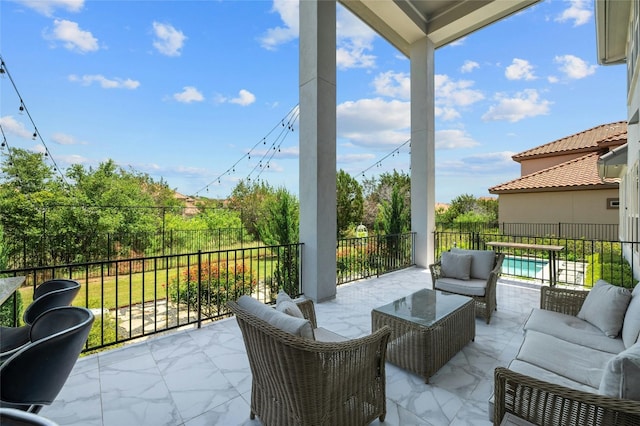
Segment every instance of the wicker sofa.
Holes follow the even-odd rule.
[[[365,337],[348,339],[317,326],[314,304],[310,299],[295,303],[303,317],[294,319],[302,325],[297,333],[296,325],[284,324],[291,320],[281,316],[292,316],[263,304],[247,296],[243,296],[236,302],[228,302],[227,306],[235,315],[242,333],[252,373],[251,410],[251,420],[257,415],[264,425],[366,425],[378,418],[383,422],[386,414],[386,381],[385,370],[386,348],[390,332],[389,328],[385,327]],[[313,331],[313,336],[308,336],[309,326]]]
[[[533,310],[525,325],[525,339],[515,359],[511,361],[508,368],[500,367],[495,370],[494,396],[490,402],[490,413],[498,426],[507,412],[537,425],[640,425],[640,344],[638,337],[640,330],[640,285],[632,293],[600,281],[593,287],[591,299],[588,291],[546,287],[541,288],[541,308]]]
[[[434,289],[449,293],[467,296],[474,298],[476,314],[482,316],[489,325],[493,311],[497,310],[496,293],[497,281],[501,273],[502,264],[505,256],[502,252],[497,254],[491,250],[469,250],[454,248],[447,252],[443,252],[439,261],[429,266]],[[447,267],[448,262],[451,266]]]

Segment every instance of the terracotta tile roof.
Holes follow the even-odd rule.
[[[610,187],[614,188],[618,186],[617,184],[607,184],[602,182],[598,174],[597,163],[600,153],[594,152],[560,164],[532,173],[502,184],[489,188],[490,193],[495,194],[517,192],[536,192],[585,189],[604,188]]]
[[[598,126],[531,149],[517,154],[511,158],[515,161],[520,162],[524,160],[539,157],[546,157],[560,155],[575,152],[591,152],[596,151],[604,147],[618,146],[626,142],[627,134],[627,121],[621,121]]]

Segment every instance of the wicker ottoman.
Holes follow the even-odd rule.
[[[372,330],[374,331],[387,324],[392,330],[387,347],[387,361],[421,376],[428,382],[430,377],[434,374],[471,340],[475,339],[475,309],[473,299],[465,296],[444,293],[436,290],[424,289],[390,303],[372,310]]]

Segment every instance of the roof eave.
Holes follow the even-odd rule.
[[[626,45],[631,2],[627,1],[613,0],[595,0],[595,14],[598,62],[602,65],[609,65],[626,63]]]
[[[453,0],[447,1],[440,11],[432,16],[426,16],[419,11],[420,2],[410,0],[406,1],[394,0],[338,0],[341,4],[409,58],[412,43],[428,36],[436,48],[443,46],[526,8],[541,0]]]

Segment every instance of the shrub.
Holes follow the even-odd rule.
[[[22,295],[20,291],[16,291],[15,294],[17,306],[17,318],[14,318],[14,308],[13,297],[9,297],[0,307],[0,325],[8,327],[20,326],[22,317],[23,307]]]
[[[171,283],[169,289],[170,297],[174,302],[185,304],[191,309],[198,311],[198,298],[200,299],[202,314],[207,317],[214,317],[223,311],[227,301],[237,299],[243,294],[251,295],[255,289],[256,283],[250,270],[241,262],[229,264],[225,262],[202,262],[199,268],[197,264],[185,271]],[[200,294],[198,294],[198,288],[199,276],[201,281]]]
[[[639,282],[633,276],[631,268],[627,260],[622,255],[609,252],[604,256],[599,253],[595,253],[591,256],[587,256],[588,264],[585,280],[585,286],[591,287],[596,282],[600,279],[602,279],[614,285],[632,289]]]

